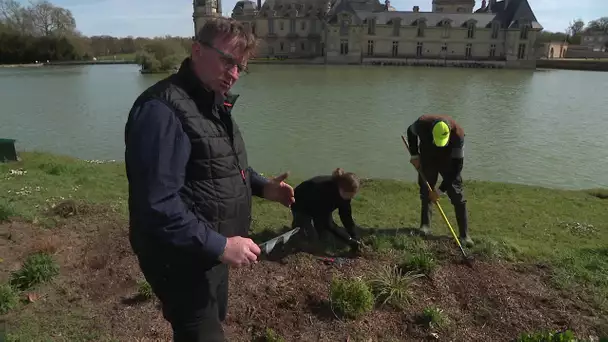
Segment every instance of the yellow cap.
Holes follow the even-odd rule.
[[[444,121],[438,121],[433,127],[432,131],[434,144],[439,147],[443,147],[446,146],[449,140],[450,134],[450,129],[446,122]]]

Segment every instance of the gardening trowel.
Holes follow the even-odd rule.
[[[278,242],[282,242],[283,244],[287,243],[290,238],[299,231],[300,227],[297,227],[293,229],[272,239],[262,243],[258,245],[263,253],[268,254],[272,251],[277,243]]]

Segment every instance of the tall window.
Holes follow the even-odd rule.
[[[400,34],[400,21],[398,19],[394,19],[392,25],[393,23],[393,28],[392,35],[395,36],[399,36]]]
[[[447,22],[445,22],[441,25],[443,26],[442,31],[442,38],[449,38],[450,36],[450,24]]]
[[[292,34],[296,32],[296,20],[294,19],[290,19],[290,33],[292,33]]]
[[[274,20],[273,18],[269,18],[268,21],[268,30],[269,34],[274,34]]]
[[[373,18],[369,18],[368,21],[368,35],[375,35],[375,19]]]
[[[424,35],[425,23],[420,21],[419,21],[417,25],[417,37],[424,37]]]
[[[492,25],[492,31],[491,38],[493,39],[497,39],[498,37],[500,26],[501,25],[497,22],[493,22]]]
[[[475,37],[475,24],[471,22],[467,24],[468,29],[467,34],[467,38],[472,39]]]
[[[374,55],[374,41],[372,40],[368,40],[367,47],[367,55],[372,56]]]
[[[518,59],[525,59],[526,53],[526,44],[519,44],[518,51]]]
[[[422,42],[418,42],[417,44],[416,55],[417,57],[421,57],[423,54],[423,44]]]
[[[465,53],[466,58],[471,58],[472,56],[472,44],[468,43],[470,44],[466,44]]]
[[[393,57],[397,57],[398,55],[399,46],[399,42],[397,41],[393,41],[392,44],[392,55]]]
[[[348,40],[346,39],[342,39],[340,42],[340,54],[343,55],[347,55],[348,53],[348,46],[349,48]]]
[[[344,18],[342,20],[341,18],[340,29],[340,35],[343,36],[348,36],[349,34],[349,23],[348,19]]]
[[[489,56],[491,57],[495,57],[496,55],[496,46],[497,45],[494,44],[490,45]]]
[[[527,40],[528,38],[529,26],[524,24],[520,31],[520,39],[523,40]]]

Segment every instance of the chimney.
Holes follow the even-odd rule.
[[[483,0],[482,3],[481,8],[484,9],[486,8],[487,4],[486,0]]]
[[[260,11],[261,9],[261,0],[257,0],[257,10]]]
[[[414,6],[413,8],[413,12],[417,12],[415,13],[419,12],[419,6]]]

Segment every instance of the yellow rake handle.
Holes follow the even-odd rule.
[[[435,203],[440,213],[446,224],[449,228],[457,244],[462,251],[462,247],[460,242],[457,236],[456,235],[454,230],[443,210],[438,200]],[[427,187],[429,191],[430,192],[434,191],[426,179],[422,172],[418,169],[416,169],[421,178],[427,186]],[[409,145],[407,141],[403,135],[401,135],[401,137],[404,143],[409,154],[411,155],[409,148]]]

